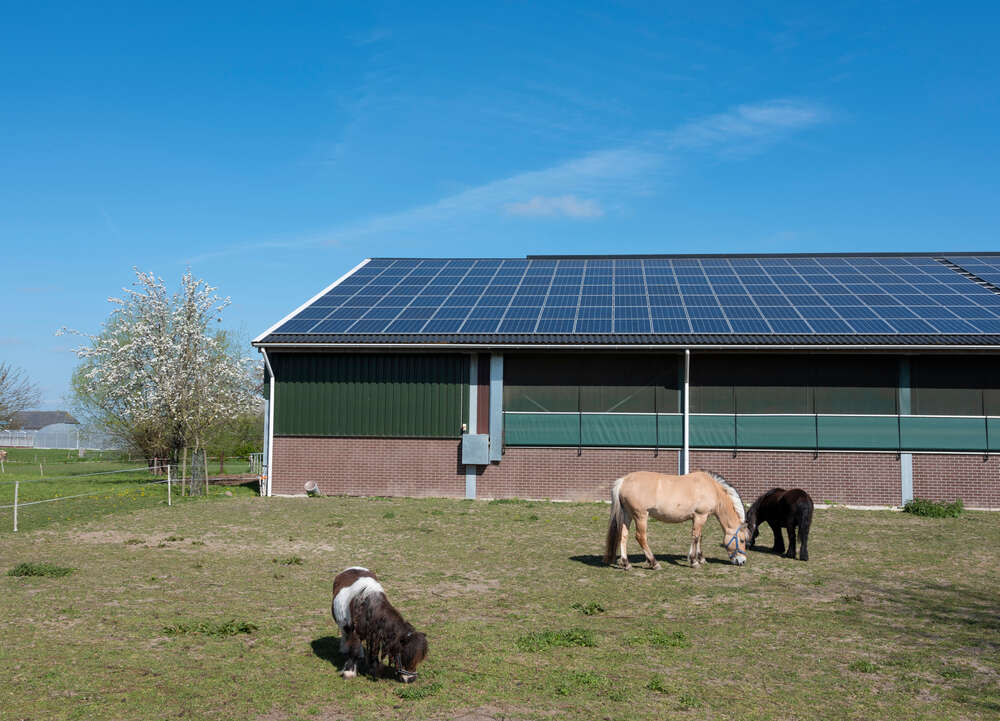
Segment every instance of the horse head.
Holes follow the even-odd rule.
[[[426,636],[423,632],[410,631],[403,637],[399,654],[396,660],[397,667],[401,680],[405,683],[409,683],[417,678],[417,667],[427,655],[428,647]]]
[[[726,538],[725,547],[730,559],[733,564],[741,566],[745,564],[747,560],[747,553],[749,537],[747,523],[742,522],[736,528],[726,529]]]

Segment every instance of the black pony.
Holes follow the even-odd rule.
[[[775,487],[759,497],[750,508],[746,515],[749,537],[748,548],[752,548],[759,532],[759,524],[765,522],[769,524],[774,536],[773,552],[794,559],[796,555],[796,528],[800,535],[800,545],[799,558],[804,561],[808,560],[807,541],[811,523],[814,505],[808,493],[801,489],[786,490]],[[781,529],[788,530],[789,540],[787,553]]]

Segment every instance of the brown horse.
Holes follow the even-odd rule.
[[[749,538],[748,549],[753,547],[759,532],[759,525],[766,522],[771,528],[774,538],[773,552],[794,559],[796,555],[796,530],[798,530],[800,543],[799,559],[806,562],[809,557],[807,546],[814,506],[813,501],[806,491],[799,489],[786,490],[781,488],[774,488],[761,496],[753,503],[747,513],[747,521]],[[788,530],[789,544],[786,552],[782,531],[783,528]]]
[[[631,473],[616,481],[612,489],[612,503],[604,559],[606,563],[611,563],[617,550],[619,563],[626,569],[631,568],[627,555],[626,546],[630,522],[634,519],[637,539],[651,568],[655,570],[661,568],[647,544],[647,523],[650,516],[662,521],[675,523],[692,520],[692,539],[688,560],[693,568],[707,562],[701,550],[701,538],[703,526],[711,515],[716,516],[725,533],[724,544],[732,564],[743,565],[746,560],[746,544],[748,539],[744,506],[736,490],[717,474],[701,471],[678,476],[642,471]]]

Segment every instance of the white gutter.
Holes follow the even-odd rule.
[[[268,451],[267,455],[266,480],[265,487],[267,492],[263,495],[272,496],[272,468],[274,464],[274,417],[276,385],[275,376],[266,349],[261,349],[269,372],[269,392],[268,415],[268,438],[266,439]]]
[[[365,265],[370,262],[371,258],[367,258],[346,273],[280,320],[254,339],[250,344],[255,345],[281,325],[312,304],[361,268]],[[318,318],[317,323],[321,321]]]

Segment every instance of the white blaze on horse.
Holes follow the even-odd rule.
[[[629,525],[634,520],[636,537],[652,570],[659,569],[660,565],[651,551],[647,541],[647,525],[649,517],[665,522],[674,523],[692,520],[692,540],[687,559],[694,568],[706,562],[701,549],[702,529],[709,517],[715,515],[724,531],[724,544],[732,564],[741,565],[745,563],[748,537],[744,506],[736,490],[716,473],[697,471],[684,475],[670,475],[639,470],[618,479],[613,486],[611,497],[612,503],[604,559],[606,563],[611,563],[616,556],[620,565],[626,569],[631,568],[626,551]]]
[[[340,629],[340,651],[347,655],[342,673],[344,679],[356,676],[358,663],[367,660],[370,667],[377,676],[380,672],[382,659],[395,670],[403,682],[412,682],[417,676],[416,668],[427,656],[427,642],[425,634],[416,631],[387,600],[384,590],[373,572],[364,567],[351,567],[338,574],[334,579],[332,609],[334,619]]]

